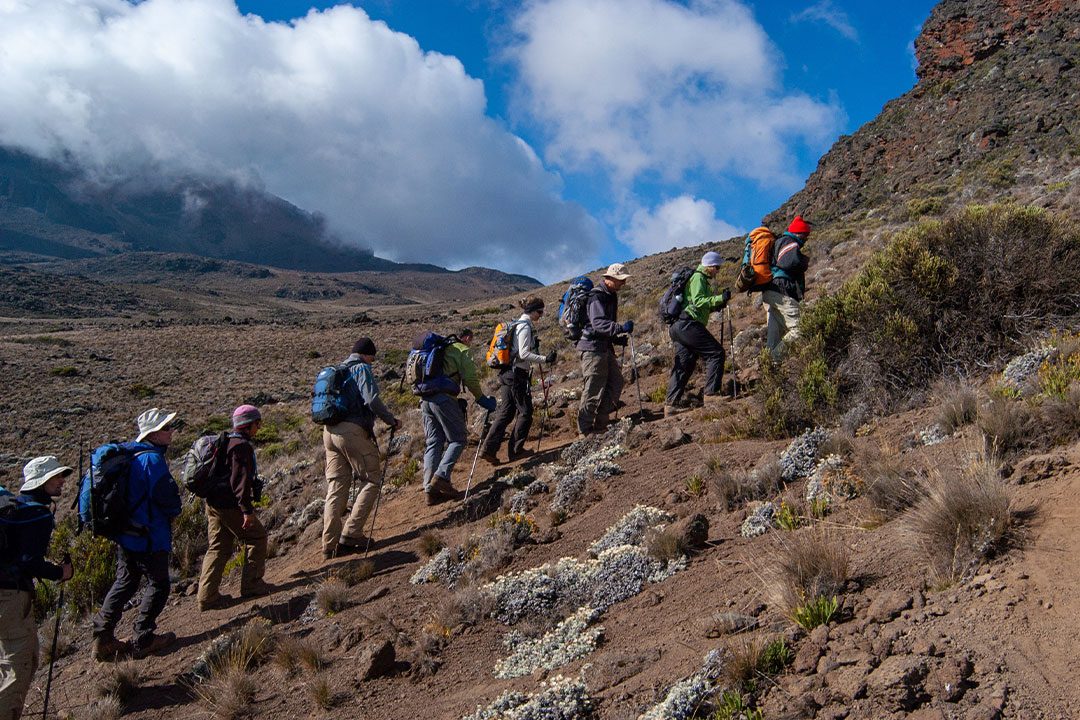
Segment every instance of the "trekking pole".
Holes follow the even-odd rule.
[[[545,428],[548,411],[548,394],[542,365],[538,365],[543,393],[544,405],[544,413],[542,417],[540,429],[537,444],[537,453],[540,452],[541,443]]]
[[[62,579],[57,604],[56,619],[51,646],[49,666],[42,713],[43,720],[47,718],[53,673],[57,651],[58,638],[64,605],[64,593],[65,587]],[[79,451],[78,476],[81,482],[83,470],[83,442],[80,434],[79,443]],[[71,560],[69,553],[65,553],[62,561],[64,565],[70,564]]]
[[[486,410],[476,451],[470,472],[465,493],[462,502],[468,501],[467,500],[473,479],[480,451],[486,438],[487,432],[483,428],[491,429],[488,423],[491,410]]]
[[[729,340],[731,352],[732,376],[732,381],[733,385],[732,389],[733,399],[737,399],[738,395],[738,383],[734,339],[735,334],[730,306],[726,307],[729,330]]]
[[[632,370],[634,376],[637,394],[639,402],[639,421],[643,420],[643,404],[642,395],[640,387],[640,374],[637,367],[635,348],[632,333],[629,336],[629,345],[631,354]]]
[[[387,445],[386,456],[381,478],[378,487],[378,493],[375,506],[372,517],[371,527],[367,537],[367,541],[363,557],[366,558],[369,553],[375,526],[378,511],[381,499],[382,491],[385,481],[389,464],[389,458],[391,453],[394,436],[396,431],[396,427],[391,427]]]

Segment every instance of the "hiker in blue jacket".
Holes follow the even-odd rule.
[[[174,433],[172,426],[177,414],[153,408],[141,414],[137,420],[139,434],[130,448],[133,453],[128,479],[127,500],[131,513],[129,529],[116,537],[117,549],[116,578],[93,622],[93,657],[99,660],[111,660],[128,651],[128,645],[115,639],[114,630],[128,601],[135,595],[143,578],[147,579],[147,588],[140,605],[130,649],[140,658],[169,647],[177,639],[174,633],[156,633],[156,621],[167,601],[170,589],[169,568],[172,535],[171,520],[180,514],[182,505],[177,486],[171,475],[165,455]]]
[[[61,495],[64,481],[72,472],[72,468],[62,465],[54,455],[31,459],[23,468],[24,481],[17,497],[0,487],[0,507],[4,508],[0,521],[4,538],[0,551],[0,718],[20,718],[25,699],[39,662],[38,634],[32,610],[35,578],[66,582],[74,574],[70,559],[66,558],[62,566],[45,560],[54,526],[52,503]]]

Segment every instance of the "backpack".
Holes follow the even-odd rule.
[[[220,480],[228,443],[228,432],[218,434],[210,433],[199,436],[182,458],[181,482],[186,489],[197,497],[206,498],[209,492],[214,488],[216,481]]]
[[[500,322],[496,327],[485,357],[486,364],[493,369],[503,370],[511,367],[516,357],[513,348],[513,337],[519,321]]]
[[[772,281],[772,270],[774,247],[776,236],[766,227],[762,226],[753,230],[747,235],[742,263],[736,283],[736,290],[740,292],[749,292],[760,289]]]
[[[661,298],[659,304],[659,315],[662,322],[669,325],[677,321],[682,314],[685,289],[695,269],[690,267],[682,267],[672,273],[670,285]]]
[[[127,497],[131,464],[134,458],[149,450],[135,451],[132,443],[110,443],[97,447],[91,454],[90,468],[80,481],[78,500],[78,511],[81,525],[88,527],[94,535],[113,539],[130,529],[130,519],[133,508],[129,506]]]
[[[417,337],[406,361],[404,381],[411,385],[413,394],[423,397],[441,393],[456,395],[460,392],[460,384],[444,373],[444,363],[445,349],[458,340],[454,335],[445,337],[429,331]]]
[[[34,502],[19,501],[17,496],[0,486],[0,565],[12,565],[17,561],[16,550],[17,544],[13,535],[15,526],[40,520],[41,515],[17,520],[17,514],[20,509],[31,506],[38,506],[47,509],[44,505]]]
[[[585,327],[588,322],[587,311],[587,303],[588,297],[594,286],[590,278],[586,276],[579,276],[572,281],[562,297],[559,308],[558,317],[559,324],[568,340],[575,342],[581,338]]]
[[[350,379],[351,369],[358,361],[325,367],[317,374],[312,393],[311,417],[314,423],[322,425],[333,425],[343,420],[356,410],[356,402],[362,403],[358,392],[350,392],[346,382]]]

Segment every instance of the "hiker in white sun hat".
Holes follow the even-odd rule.
[[[31,460],[23,467],[23,482],[18,497],[0,487],[0,529],[4,542],[0,543],[0,718],[20,718],[23,704],[38,665],[38,637],[32,606],[35,579],[66,581],[72,577],[73,569],[69,559],[59,566],[45,559],[54,526],[52,504],[61,494],[64,482],[73,469],[64,465],[54,456],[41,456]]]
[[[625,346],[634,325],[632,319],[622,324],[618,323],[618,293],[631,276],[623,263],[612,263],[605,272],[602,279],[589,294],[587,304],[587,321],[576,347],[580,354],[583,380],[583,386],[577,419],[579,434],[583,436],[605,429],[610,419],[610,414],[616,410],[624,383],[619,364],[612,345]]]
[[[116,578],[93,621],[94,642],[91,654],[98,660],[112,660],[133,650],[136,658],[156,653],[174,644],[176,637],[172,632],[156,633],[157,618],[164,608],[170,591],[169,564],[172,537],[171,522],[182,510],[178,488],[170,472],[165,454],[173,438],[176,413],[151,407],[136,418],[138,433],[136,442],[123,444],[132,455],[126,489],[127,507],[130,513],[127,529],[112,538],[118,545]],[[143,594],[130,647],[116,638],[114,632],[128,601],[136,594],[143,578],[147,579],[147,591]]]

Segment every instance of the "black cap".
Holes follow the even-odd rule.
[[[372,339],[365,337],[360,337],[354,344],[352,350],[354,354],[367,355],[376,356],[376,347]]]

